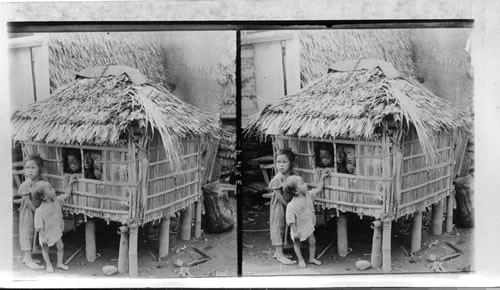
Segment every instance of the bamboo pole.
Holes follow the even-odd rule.
[[[202,208],[202,197],[201,195],[196,203],[195,201],[195,221],[194,238],[196,239],[201,237],[201,228]]]
[[[347,256],[348,252],[348,243],[347,222],[347,216],[344,214],[340,214],[337,219],[337,242],[338,252],[339,256],[343,257]]]
[[[412,226],[411,231],[411,238],[410,253],[413,253],[419,250],[420,250],[421,246],[422,223],[422,212],[420,211],[416,211],[413,216]]]
[[[372,245],[371,258],[371,267],[373,268],[377,268],[381,266],[382,243],[382,224],[381,220],[378,219],[371,223],[371,228],[374,230],[373,235]]]
[[[392,219],[390,218],[385,218],[383,222],[383,227],[382,248],[382,268],[383,272],[388,273],[386,272],[391,272],[392,269],[391,264],[391,237]]]
[[[138,247],[138,229],[139,225],[137,224],[132,224],[131,226],[130,224],[129,247],[128,251],[129,257],[129,276],[133,277],[137,277],[138,275],[138,257],[137,253]]]
[[[95,221],[92,219],[88,219],[85,225],[85,229],[86,251],[86,257],[87,261],[91,262],[95,261],[97,256],[96,251],[96,246],[95,225]]]
[[[432,206],[432,223],[431,230],[433,235],[441,235],[442,233],[442,227],[443,219],[442,221],[443,215],[443,202],[441,199],[440,201]]]
[[[128,262],[129,264],[128,257],[129,242],[128,237],[128,226],[124,225],[120,227],[119,226],[118,233],[120,236],[119,254],[118,261],[118,273],[124,274],[123,273],[128,273]]]
[[[447,199],[447,207],[446,226],[446,232],[448,233],[452,232],[453,228],[453,210],[454,198],[451,192]]]
[[[169,249],[169,237],[170,231],[169,233],[170,225],[170,217],[163,217],[160,224],[159,241],[159,252],[158,257],[159,259],[164,257],[168,255]]]
[[[184,209],[181,213],[181,240],[190,240],[191,238],[191,230],[192,210],[191,205],[190,205]]]

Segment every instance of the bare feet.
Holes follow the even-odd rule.
[[[44,267],[35,263],[34,261],[25,261],[24,264],[31,269],[35,270],[39,270],[44,269]]]
[[[49,267],[49,264],[46,268],[46,272],[51,273],[55,272],[54,271],[53,267],[50,265]]]
[[[298,267],[305,268],[306,266],[306,264],[304,260],[300,261],[299,261],[298,265],[300,266]]]
[[[277,261],[285,265],[289,265],[296,264],[296,261],[288,259],[287,257],[283,256],[276,256]]]
[[[67,271],[69,270],[69,267],[67,265],[61,264],[57,264],[56,267],[57,268]]]
[[[283,256],[289,259],[292,259],[293,257],[292,255],[288,254],[279,255],[275,253],[273,256],[273,258],[277,259],[279,257]]]
[[[319,266],[320,264],[321,266],[321,261],[318,260],[314,258],[312,259],[311,260],[310,258],[309,263],[314,264]]]

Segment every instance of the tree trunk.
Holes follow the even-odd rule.
[[[454,181],[455,189],[455,197],[457,205],[456,210],[455,219],[455,223],[458,227],[465,228],[469,228],[474,226],[473,206],[474,184],[474,177],[471,175],[466,175],[468,176],[458,178]]]
[[[227,193],[221,190],[217,182],[213,183],[207,184],[202,187],[204,196],[205,216],[203,222],[204,228],[207,232],[214,233],[219,233],[227,231],[234,225],[233,212]]]

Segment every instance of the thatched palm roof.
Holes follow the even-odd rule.
[[[305,30],[299,32],[300,50],[301,85],[304,87],[310,82],[324,75],[328,68],[335,63],[349,59],[378,59],[392,63],[398,71],[406,75],[411,76],[416,75],[416,69],[414,63],[414,55],[412,44],[411,30],[403,29],[384,29],[368,30]]]
[[[328,73],[312,82],[296,94],[284,97],[269,105],[249,120],[245,127],[246,135],[266,136],[279,135],[318,138],[375,139],[382,128],[391,121],[398,121],[406,129],[411,124],[415,127],[424,151],[429,152],[433,144],[432,140],[435,133],[468,126],[467,117],[465,111],[454,106],[445,100],[434,95],[416,81],[397,72],[391,64],[376,60],[344,61],[335,65]]]
[[[126,67],[116,66],[96,68],[80,72],[74,81],[56,90],[49,99],[24,106],[14,112],[11,119],[14,139],[24,141],[29,140],[49,143],[72,144],[102,144],[117,145],[126,140],[127,134],[131,133],[134,128],[142,126],[148,128],[147,132],[152,133],[156,130],[160,133],[168,154],[172,157],[176,156],[176,149],[181,139],[206,135],[213,136],[218,128],[217,123],[213,117],[192,106],[181,101],[162,86],[156,85],[148,81],[137,70]]]

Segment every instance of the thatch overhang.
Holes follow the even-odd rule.
[[[267,106],[259,113],[253,116],[245,126],[246,136],[284,136],[307,137],[325,139],[351,139],[374,140],[383,129],[396,126],[400,130],[407,130],[410,126],[414,126],[419,136],[420,142],[426,152],[432,151],[433,136],[439,132],[462,128],[467,129],[469,125],[469,117],[465,111],[436,96],[416,81],[397,72],[391,64],[377,60],[365,60],[347,61],[333,65],[327,74],[311,82],[297,94],[286,96]]]
[[[183,138],[198,137],[206,136],[214,138],[218,134],[219,126],[214,117],[202,111],[195,107],[183,102],[162,86],[151,83],[136,70],[127,67],[117,66],[108,66],[85,70],[79,73],[74,81],[56,90],[49,99],[33,103],[20,108],[12,114],[11,120],[14,140],[64,144],[120,145],[126,142],[129,135],[142,130],[148,134],[159,132],[169,155],[175,156],[175,150]]]

